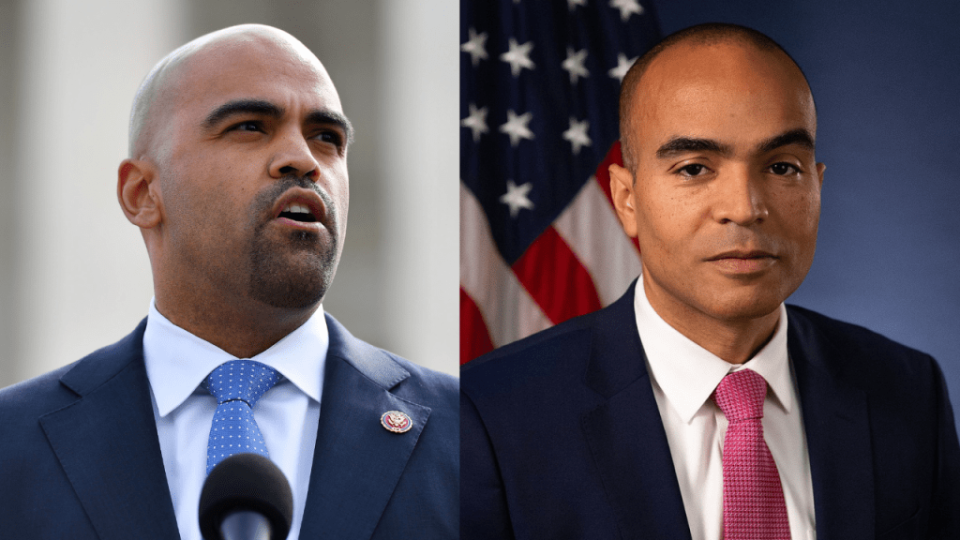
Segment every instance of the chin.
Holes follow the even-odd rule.
[[[718,319],[732,321],[744,321],[756,319],[769,315],[778,309],[783,300],[778,293],[774,295],[773,291],[738,290],[717,294],[708,302],[709,306],[706,311]]]
[[[313,307],[320,303],[326,292],[328,283],[319,278],[314,280],[290,279],[274,279],[267,281],[258,281],[253,283],[250,292],[252,297],[272,307],[284,309],[301,310]]]
[[[321,252],[305,253],[301,251],[283,256],[255,256],[252,261],[250,276],[250,297],[275,308],[300,310],[314,307],[321,302],[333,279],[337,264],[336,250],[325,250]]]

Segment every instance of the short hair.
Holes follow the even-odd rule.
[[[139,154],[144,150],[141,138],[152,108],[172,70],[184,60],[184,47],[180,47],[168,55],[154,66],[142,82],[135,95],[131,109],[128,132],[128,158],[139,158]]]
[[[640,81],[652,62],[663,52],[680,44],[709,45],[726,42],[731,42],[753,46],[762,51],[783,53],[800,72],[806,83],[806,77],[799,65],[778,43],[768,36],[752,28],[729,23],[705,23],[681,30],[667,36],[638,59],[632,66],[622,80],[619,99],[619,122],[621,147],[624,165],[633,173],[636,165],[635,146],[632,140],[630,121],[635,105],[635,98]]]
[[[275,27],[259,24],[242,24],[221,29],[201,36],[175,49],[156,64],[145,78],[138,89],[133,101],[129,123],[128,150],[130,158],[137,158],[139,153],[145,150],[146,143],[143,139],[154,134],[144,132],[149,130],[147,124],[152,120],[154,103],[162,98],[170,79],[194,54],[223,39],[238,36],[266,36],[274,40],[282,40],[289,46],[295,46],[319,62],[311,51],[297,39],[288,33]]]

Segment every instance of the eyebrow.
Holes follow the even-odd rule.
[[[733,153],[731,147],[715,140],[698,138],[682,137],[673,137],[659,148],[656,153],[658,159],[665,158],[688,152],[711,152],[723,155],[730,155]]]
[[[284,113],[284,109],[270,102],[262,100],[257,100],[247,99],[245,100],[236,100],[225,103],[214,110],[204,119],[203,124],[206,128],[211,128],[215,126],[231,116],[243,114],[253,114],[275,118],[280,118]]]
[[[778,148],[794,144],[801,146],[811,151],[815,149],[815,144],[812,134],[806,129],[798,128],[773,137],[764,141],[757,145],[757,149],[759,153],[765,153]]]
[[[280,118],[285,114],[285,109],[269,101],[253,99],[243,99],[228,102],[216,108],[204,119],[203,124],[207,129],[212,128],[232,116],[244,114],[252,114],[274,118]],[[353,128],[348,118],[340,112],[324,109],[311,111],[306,118],[306,123],[317,125],[334,125],[344,132],[347,146],[353,141]]]
[[[731,146],[712,139],[684,137],[673,137],[659,148],[656,154],[659,159],[666,158],[689,152],[711,152],[726,156],[733,155],[733,150]],[[781,147],[796,144],[813,151],[815,144],[811,133],[806,129],[798,128],[775,136],[760,142],[756,147],[757,153],[765,153]]]
[[[310,124],[323,125],[327,125],[331,124],[337,126],[340,130],[344,132],[345,138],[345,142],[344,146],[348,146],[353,142],[354,136],[354,131],[352,125],[347,117],[343,114],[336,111],[324,109],[325,110],[316,110],[311,112],[307,115],[306,122]]]

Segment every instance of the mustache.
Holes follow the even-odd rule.
[[[323,202],[325,209],[324,226],[329,227],[338,223],[337,209],[330,195],[316,182],[305,176],[285,175],[255,196],[252,206],[254,210],[253,216],[266,215],[268,220],[272,218],[271,211],[276,201],[292,188],[302,188],[316,193]]]

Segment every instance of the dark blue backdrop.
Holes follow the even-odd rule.
[[[827,165],[822,196],[822,214],[816,259],[806,281],[788,301],[834,317],[859,324],[936,356],[946,375],[956,416],[960,417],[960,114],[960,2],[831,1],[813,0],[791,2],[686,0],[682,2],[661,0],[655,5],[664,35],[703,21],[731,22],[756,28],[778,41],[798,62],[810,81],[818,109],[817,155]]]

